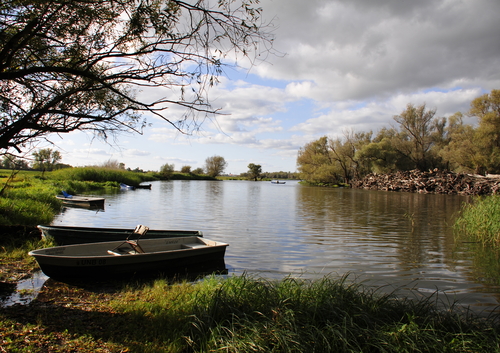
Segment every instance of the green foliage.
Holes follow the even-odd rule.
[[[346,132],[342,138],[329,138],[325,136],[307,144],[298,151],[297,164],[302,179],[314,184],[335,184],[339,181],[349,182],[350,178],[360,179],[370,173],[390,173],[417,169],[424,171],[437,168],[455,171],[481,174],[490,173],[500,173],[500,90],[493,90],[489,93],[473,100],[468,114],[479,119],[479,127],[463,124],[463,114],[459,112],[447,118],[435,118],[436,109],[428,110],[424,104],[417,106],[409,103],[405,110],[394,118],[399,128],[384,128],[372,139],[372,132]]]
[[[500,196],[496,195],[493,195],[482,198],[476,198],[474,203],[470,204],[466,203],[463,204],[460,216],[455,222],[454,227],[455,232],[460,235],[464,235],[473,239],[474,240],[486,245],[491,245],[500,250]]]
[[[250,163],[248,166],[249,169],[247,175],[248,173],[248,178],[251,180],[257,181],[257,179],[261,176],[262,170],[262,169],[261,165],[253,164],[255,163]]]
[[[174,168],[175,168],[174,164],[168,164],[168,163],[161,166],[159,173],[160,174],[162,179],[170,179],[172,176],[174,172]]]
[[[60,209],[60,203],[54,196],[61,192],[54,186],[43,183],[43,181],[35,179],[26,179],[24,180],[14,181],[5,188],[0,198],[0,225],[36,225],[42,223],[50,223],[55,215]]]
[[[212,277],[199,282],[168,285],[164,280],[157,281],[151,286],[146,286],[136,289],[129,287],[111,303],[113,310],[120,313],[123,318],[122,323],[116,323],[107,329],[121,328],[117,332],[134,351],[206,352],[222,350],[232,352],[270,352],[362,352],[366,351],[389,352],[413,351],[468,352],[494,349],[498,344],[498,327],[487,320],[477,320],[472,316],[462,316],[452,308],[441,311],[436,308],[437,302],[431,298],[418,301],[399,299],[391,295],[381,295],[356,283],[347,283],[347,277],[336,279],[328,277],[314,281],[286,278],[280,281],[256,279],[244,275],[225,279]],[[143,348],[146,341],[149,348]]]
[[[338,170],[335,166],[330,155],[328,146],[329,142],[328,138],[325,136],[308,144],[299,150],[297,160],[298,169],[301,179],[314,183],[318,183],[321,182],[335,184],[340,182],[340,176],[337,172]]]
[[[193,170],[192,173],[192,174],[199,175],[203,174],[204,172],[202,168],[197,168]]]
[[[216,177],[222,174],[227,166],[228,164],[223,157],[215,155],[216,156],[208,157],[205,161],[205,168],[207,176]]]
[[[486,94],[473,100],[469,111],[469,115],[479,117],[479,125],[475,131],[474,142],[478,144],[484,159],[481,166],[483,170],[489,173],[500,173],[500,90],[492,90],[490,94]]]
[[[44,172],[53,170],[56,165],[62,158],[62,157],[59,151],[50,149],[49,147],[45,149],[41,149],[32,153],[34,159],[33,164],[33,168],[41,170]]]
[[[55,171],[51,173],[50,178],[57,180],[63,180],[69,182],[88,182],[88,181],[100,183],[107,183],[111,186],[119,186],[116,184],[123,183],[130,185],[137,185],[144,181],[152,180],[152,174],[138,173],[121,169],[97,167],[82,167],[78,168],[67,168]]]

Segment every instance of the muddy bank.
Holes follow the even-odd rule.
[[[361,180],[351,182],[351,188],[388,191],[409,192],[444,194],[475,195],[487,195],[500,194],[500,178],[497,176],[486,176],[486,177],[475,175],[436,170],[423,172],[416,170],[404,171],[388,174],[370,174]]]

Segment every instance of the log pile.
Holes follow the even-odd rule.
[[[472,195],[489,195],[500,194],[500,178],[496,177],[486,177],[475,175],[445,171],[435,170],[424,172],[416,170],[410,171],[402,171],[390,174],[370,174],[361,180],[351,182],[351,188],[390,191],[446,194]]]

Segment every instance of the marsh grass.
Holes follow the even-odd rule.
[[[4,187],[0,200],[0,225],[33,225],[50,222],[53,218],[55,214],[60,208],[60,202],[54,196],[58,193],[58,189],[55,185],[47,184],[42,181],[32,177],[25,177],[11,180],[8,185]]]
[[[195,284],[185,283],[170,285],[163,281],[157,281],[153,285],[135,289],[130,287],[110,303],[113,309],[127,317],[127,322],[123,324],[121,334],[131,340],[123,343],[136,352],[205,352],[212,351],[239,352],[402,352],[430,351],[441,352],[473,352],[498,350],[498,327],[492,319],[480,319],[470,315],[465,315],[452,307],[447,310],[437,309],[436,303],[432,298],[419,301],[399,299],[392,295],[383,295],[355,283],[348,283],[347,278],[335,279],[328,277],[315,281],[287,278],[280,281],[257,279],[244,275],[222,279],[214,276]]]
[[[460,215],[455,222],[454,227],[456,234],[466,236],[471,239],[479,242],[485,245],[492,245],[500,249],[500,196],[494,195],[485,197],[476,197],[473,203],[469,204],[464,203],[461,210]]]
[[[50,179],[72,181],[91,181],[101,183],[107,183],[111,186],[119,186],[119,183],[123,183],[136,186],[137,185],[144,181],[155,180],[154,173],[139,173],[125,170],[97,167],[82,167],[80,168],[67,168],[54,171],[50,174]]]

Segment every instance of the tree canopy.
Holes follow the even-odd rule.
[[[50,149],[51,148],[44,148],[46,149],[41,149],[32,153],[34,159],[33,164],[33,168],[42,170],[44,173],[47,169],[49,171],[53,170],[56,165],[62,158],[62,157],[59,151]]]
[[[256,181],[260,177],[262,172],[262,168],[261,165],[250,163],[248,166],[248,178],[253,180]]]
[[[473,99],[467,115],[479,118],[477,127],[463,123],[463,114],[458,112],[448,117],[435,117],[436,109],[427,109],[425,103],[418,106],[409,103],[401,114],[393,117],[399,126],[392,128],[383,128],[373,137],[373,132],[345,132],[343,138],[331,138],[324,136],[305,145],[298,152],[297,163],[301,178],[313,183],[348,183],[352,179],[360,179],[370,173],[386,173],[416,169],[423,171],[436,168],[462,172],[484,174],[489,173],[500,174],[500,89]]]
[[[205,170],[207,175],[213,177],[215,177],[222,174],[227,166],[228,164],[222,156],[220,156],[214,155],[216,156],[209,157],[206,159],[205,164]]]
[[[239,55],[247,56],[271,49],[272,39],[260,17],[259,0],[236,1],[230,0],[211,1],[207,0],[188,1],[166,0],[3,0],[0,4],[0,154],[12,149],[19,152],[33,141],[46,138],[53,133],[65,133],[77,130],[91,131],[103,139],[124,131],[142,132],[148,123],[146,115],[160,117],[182,132],[187,133],[196,130],[203,119],[217,113],[218,109],[211,106],[207,94],[209,87],[215,84],[225,65]],[[167,115],[167,109],[174,105],[186,108],[182,116]]]

